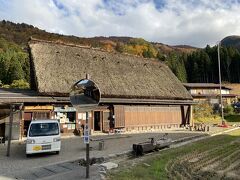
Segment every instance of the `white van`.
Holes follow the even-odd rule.
[[[47,152],[55,152],[59,154],[61,147],[60,127],[58,120],[34,120],[30,123],[27,135],[26,146],[26,154],[27,156],[31,154]]]

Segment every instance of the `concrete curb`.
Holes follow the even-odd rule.
[[[175,144],[181,143],[195,139],[205,137],[203,136],[208,136],[208,134],[200,134],[198,135],[193,136],[189,137],[186,137],[182,138],[172,141],[172,143],[177,143]]]
[[[240,129],[240,127],[236,127],[234,128],[225,130],[225,131],[214,133],[216,134],[212,134],[209,136],[214,136],[223,134],[229,132],[239,129]]]

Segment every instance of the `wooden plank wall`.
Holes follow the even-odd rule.
[[[114,127],[117,128],[121,128],[125,126],[125,112],[124,107],[126,106],[120,105],[114,105],[114,110],[115,122]]]
[[[160,107],[140,106],[126,106],[124,107],[125,111],[125,128],[138,127],[149,127],[153,126],[155,128],[156,125],[179,125],[182,123],[182,119],[180,106],[174,107]]]
[[[102,114],[102,128],[103,132],[108,132],[110,128],[110,111],[103,111]]]

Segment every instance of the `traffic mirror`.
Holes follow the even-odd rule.
[[[71,89],[70,96],[70,100],[72,105],[76,108],[78,112],[87,112],[95,109],[98,105],[100,101],[101,94],[99,89],[95,82],[91,81],[93,80],[86,79],[82,79],[74,84]]]

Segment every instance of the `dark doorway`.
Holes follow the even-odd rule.
[[[27,135],[28,129],[31,122],[31,120],[24,120],[24,127],[23,132],[24,130],[23,136],[26,137]]]
[[[76,112],[68,112],[67,115],[68,120],[69,118],[69,122],[74,122],[75,124],[76,120]]]
[[[94,111],[94,131],[101,131],[101,112],[99,111]]]
[[[5,141],[5,123],[1,123],[3,124],[0,124],[0,137],[4,138],[2,139],[2,143],[6,142]]]

